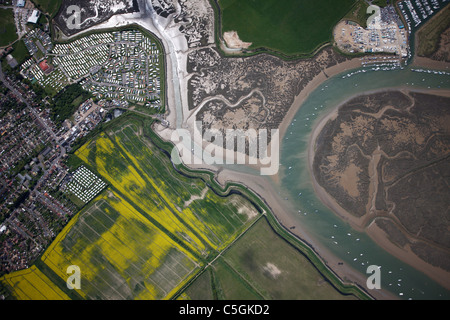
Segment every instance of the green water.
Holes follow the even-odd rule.
[[[301,107],[293,119],[282,140],[280,155],[280,173],[282,178],[278,189],[283,199],[287,199],[292,210],[292,214],[314,240],[321,243],[346,264],[351,266],[365,275],[368,266],[373,264],[381,267],[381,286],[404,299],[450,299],[450,292],[433,281],[423,274],[389,254],[377,245],[366,235],[355,231],[345,222],[339,218],[319,200],[314,191],[308,166],[307,149],[312,128],[324,116],[345,100],[353,96],[367,91],[398,87],[406,87],[412,89],[429,89],[450,88],[450,76],[413,72],[409,67],[402,70],[376,71],[370,71],[356,74],[348,78],[342,79],[343,74],[330,78],[311,94]]]

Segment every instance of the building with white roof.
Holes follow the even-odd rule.
[[[29,23],[33,23],[36,24],[39,18],[40,14],[41,13],[37,10],[33,10],[32,15],[28,18],[27,22]]]

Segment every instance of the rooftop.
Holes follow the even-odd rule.
[[[37,10],[33,10],[32,15],[28,18],[27,22],[36,24],[39,18],[40,14],[41,13]]]
[[[45,72],[49,67],[48,62],[47,64],[47,60],[43,60],[43,61],[39,63],[39,68],[40,66],[41,70]]]

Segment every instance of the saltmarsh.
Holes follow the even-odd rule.
[[[125,117],[89,141],[74,153],[71,160],[77,167],[84,165],[106,182],[109,186],[80,211],[61,232],[33,268],[48,276],[50,285],[63,292],[63,298],[82,299],[167,299],[177,296],[190,281],[213,259],[261,215],[249,201],[236,194],[222,197],[213,192],[203,180],[184,176],[174,169],[168,157],[144,136],[143,122],[133,117]],[[81,273],[81,290],[70,290],[66,288],[67,268],[70,264],[79,266]],[[31,299],[53,299],[55,295],[51,291],[39,293],[33,292]],[[2,280],[17,299],[28,298],[14,289],[14,283]],[[22,287],[35,282],[30,276],[23,276]]]

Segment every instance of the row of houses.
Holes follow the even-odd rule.
[[[135,102],[143,103],[149,100],[154,100],[156,95],[160,95],[160,75],[159,56],[160,52],[156,43],[137,30],[129,30],[125,31],[118,31],[112,32],[113,42],[109,44],[110,52],[108,59],[87,81],[83,83],[83,87],[92,92],[99,98],[105,97],[115,99],[124,99]]]
[[[92,34],[78,39],[74,41],[69,43],[59,44],[55,45],[55,47],[52,51],[53,54],[58,55],[68,55],[77,53],[85,50],[92,47],[104,44],[113,43],[114,41],[111,33],[95,33],[97,34]]]

